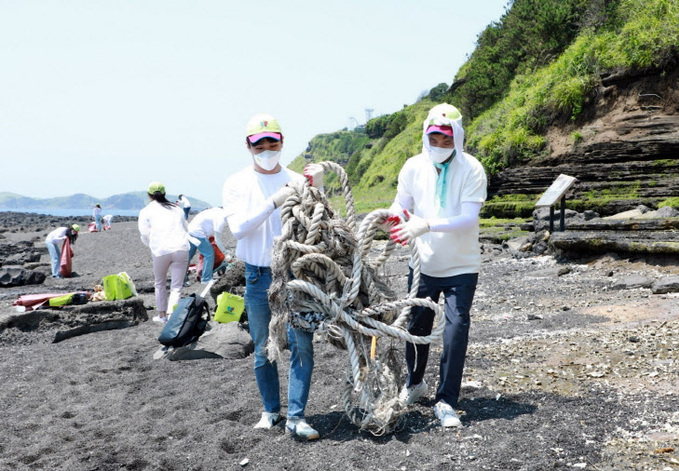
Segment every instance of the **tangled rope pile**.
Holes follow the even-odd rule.
[[[353,424],[376,435],[391,432],[405,409],[398,399],[398,363],[393,349],[377,341],[381,338],[405,341],[417,344],[429,344],[442,336],[445,321],[441,307],[430,299],[415,299],[420,273],[419,257],[415,245],[411,244],[413,259],[413,284],[407,299],[397,300],[387,284],[375,274],[394,250],[396,244],[390,239],[380,254],[371,264],[367,258],[380,224],[390,215],[386,210],[375,210],[365,217],[357,232],[353,198],[346,174],[340,165],[331,162],[321,162],[325,172],[332,170],[338,175],[344,195],[347,214],[345,220],[335,213],[322,193],[307,183],[294,185],[295,193],[281,206],[282,234],[275,242],[272,269],[273,282],[268,293],[273,314],[269,330],[268,354],[271,360],[278,360],[287,341],[286,321],[297,328],[325,333],[331,342],[349,352],[349,368],[347,374],[347,386],[342,395],[343,406]],[[424,306],[434,310],[435,320],[431,334],[427,336],[410,335],[405,328],[412,306]]]

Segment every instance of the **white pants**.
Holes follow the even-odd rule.
[[[188,263],[188,250],[184,251],[179,251],[157,257],[152,255],[155,284],[155,288],[156,310],[160,312],[168,312],[167,275],[169,269],[171,278],[170,292],[171,305],[172,307],[179,299],[181,295],[181,289],[183,285],[184,277]]]

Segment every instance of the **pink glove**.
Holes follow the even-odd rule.
[[[416,238],[430,231],[429,225],[426,220],[415,215],[411,215],[406,209],[403,212],[405,216],[406,222],[402,223],[391,229],[391,233],[390,238],[396,242],[405,246],[406,245]]]
[[[323,177],[324,171],[323,167],[319,164],[308,164],[304,169],[303,174],[308,180],[310,185],[316,188],[321,188],[323,185]]]
[[[385,232],[389,233],[392,228],[401,223],[401,218],[395,214],[391,214],[382,221],[377,227],[381,230]]]

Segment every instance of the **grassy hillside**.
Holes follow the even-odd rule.
[[[562,54],[546,65],[529,73],[522,73],[515,76],[506,95],[469,124],[467,147],[479,158],[490,173],[519,162],[529,160],[549,151],[544,136],[547,127],[563,121],[576,121],[590,102],[604,74],[630,70],[641,70],[651,68],[662,68],[677,61],[679,57],[679,0],[622,0],[608,3],[610,9],[598,26],[584,28]]]
[[[466,149],[481,160],[489,175],[515,164],[539,157],[549,152],[545,135],[547,129],[560,123],[575,122],[582,116],[601,83],[601,76],[606,74],[664,68],[679,62],[679,0],[514,0],[503,16],[480,33],[475,51],[458,72],[451,87],[438,85],[421,101],[392,114],[373,119],[360,129],[317,136],[311,141],[309,150],[293,162],[291,168],[301,171],[306,162],[332,160],[345,165],[354,189],[359,212],[386,206],[394,197],[398,171],[407,158],[421,150],[421,125],[428,109],[442,101],[454,104],[462,110],[467,139]],[[331,193],[337,189],[337,181],[329,177],[326,185]]]
[[[426,117],[428,111],[435,103],[427,98],[394,114],[376,118],[367,123],[366,127],[351,131],[341,131],[314,137],[306,153],[296,158],[289,166],[292,170],[301,171],[307,163],[329,160],[342,164],[349,177],[357,204],[357,211],[362,212],[390,205],[395,194],[398,172],[405,160],[421,151],[422,122]],[[325,187],[329,195],[340,195],[339,184],[335,176],[331,175],[325,178]]]

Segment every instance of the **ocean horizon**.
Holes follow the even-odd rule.
[[[37,214],[65,217],[88,216],[92,216],[93,211],[92,209],[72,208],[68,209],[60,208],[0,208],[0,212],[15,212]],[[120,209],[104,209],[102,212],[102,216],[109,214],[116,216],[138,216],[140,211],[139,209],[132,209],[128,210]]]

